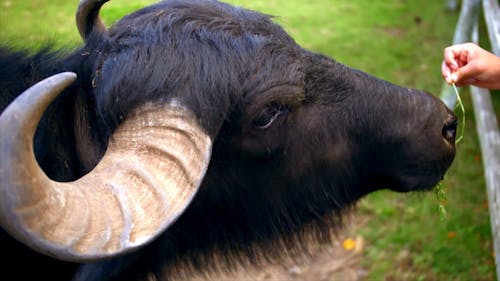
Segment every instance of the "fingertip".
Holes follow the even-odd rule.
[[[443,61],[441,67],[441,71],[443,78],[445,78],[449,77],[451,73],[451,69],[448,66],[445,61]]]

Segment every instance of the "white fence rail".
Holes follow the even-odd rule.
[[[500,278],[500,136],[498,128],[498,124],[491,101],[490,90],[471,86],[470,88],[477,129],[482,155],[488,199],[491,225],[493,237],[494,250],[497,276]],[[482,12],[487,26],[489,38],[493,53],[500,56],[500,12],[498,0],[463,0],[460,15],[455,32],[454,37],[453,44],[469,42],[478,42],[478,22],[482,7]],[[441,98],[450,108],[454,108],[456,102],[456,98],[449,85],[444,82],[441,94]],[[448,1],[449,5],[456,1]]]

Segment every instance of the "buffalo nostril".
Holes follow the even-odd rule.
[[[455,141],[457,129],[457,118],[453,115],[450,114],[446,120],[444,125],[442,129],[442,135],[444,139],[451,143],[454,143]]]

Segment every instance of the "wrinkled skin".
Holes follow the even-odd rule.
[[[328,230],[340,227],[341,215],[366,194],[384,188],[402,192],[432,189],[443,176],[454,158],[454,130],[456,119],[441,101],[424,92],[397,86],[341,64],[327,57],[304,50],[266,16],[216,2],[200,1],[166,1],[130,15],[110,28],[108,37],[90,36],[83,48],[61,59],[43,52],[34,64],[33,58],[0,48],[0,65],[9,65],[10,69],[0,69],[0,109],[4,109],[21,90],[44,77],[67,69],[78,74],[78,81],[49,108],[37,132],[35,147],[37,158],[45,172],[53,179],[64,181],[75,179],[90,171],[99,160],[113,131],[133,109],[148,102],[161,103],[177,100],[193,111],[206,131],[215,140],[209,168],[196,197],[181,218],[158,239],[138,252],[81,267],[74,280],[145,280],[153,274],[160,280],[167,279],[179,260],[190,259],[198,269],[211,266],[210,253],[215,249],[224,253],[229,264],[246,256],[255,260],[260,247],[282,245],[263,252],[269,257],[280,256],[280,249],[304,237],[303,229],[313,226],[311,231],[319,238]],[[1,232],[2,253],[15,252],[6,268],[14,264],[33,270],[16,274],[25,280],[50,276],[51,280],[68,280],[78,265],[61,262],[32,252]]]

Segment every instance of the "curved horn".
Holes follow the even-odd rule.
[[[50,102],[76,76],[66,73],[44,80],[21,94],[0,116],[0,216],[0,223],[10,234],[37,251],[68,261],[91,261],[130,251],[150,241],[172,224],[188,205],[196,192],[208,166],[212,145],[211,140],[198,125],[197,120],[191,112],[175,102],[167,105],[146,105],[134,112],[119,126],[111,137],[104,157],[90,173],[73,182],[64,183],[53,181],[46,176],[35,161],[32,143],[35,130],[43,112]]]
[[[78,9],[76,15],[76,19],[77,27],[81,37],[85,40],[92,32],[98,32],[102,34],[107,30],[99,15],[99,11],[103,4],[110,0],[81,0],[79,4]]]

